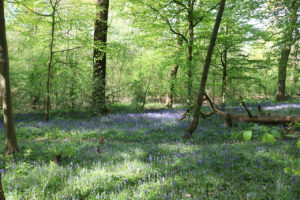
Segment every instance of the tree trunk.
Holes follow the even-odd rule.
[[[49,47],[50,51],[49,59],[47,71],[46,91],[46,95],[45,110],[45,114],[44,119],[45,121],[49,121],[50,103],[50,87],[51,71],[53,60],[53,52],[54,42],[55,24],[56,23],[55,21],[56,7],[52,5],[51,25],[51,34],[50,43]]]
[[[278,101],[282,101],[286,100],[286,74],[288,62],[289,55],[291,50],[291,44],[286,44],[288,45],[285,45],[281,52],[280,64],[279,65],[278,76],[277,91],[276,100]]]
[[[222,89],[221,93],[222,91],[221,97],[222,95],[222,102],[224,105],[226,96],[226,90],[227,74],[227,56],[228,52],[226,48],[226,46],[224,51],[221,55],[221,61],[223,69],[222,70]]]
[[[30,109],[34,110],[38,107],[35,107],[38,105],[39,101],[39,96],[34,96],[33,99],[30,104]]]
[[[179,66],[177,65],[179,64],[175,64],[173,68],[170,73],[170,82],[171,80],[169,91],[167,96],[166,103],[167,108],[171,108],[173,107],[174,99],[174,81],[176,78]],[[179,54],[180,47],[181,47],[183,43],[182,38],[178,37],[177,44],[177,53]]]
[[[207,54],[205,64],[203,70],[202,77],[196,104],[196,108],[194,113],[193,116],[193,120],[191,124],[184,137],[188,138],[189,137],[190,137],[196,128],[198,124],[200,115],[200,110],[202,106],[204,91],[205,93],[205,88],[209,70],[210,65],[212,56],[216,41],[220,24],[222,19],[223,12],[225,7],[226,0],[221,0],[218,13],[217,16],[212,34],[210,41],[210,45]]]
[[[11,95],[10,83],[9,70],[9,62],[7,45],[6,34],[5,24],[4,9],[4,1],[0,0],[0,86],[2,98],[2,106],[4,119],[4,123],[6,136],[6,144],[5,151],[9,154],[13,154],[17,152],[17,142],[16,137],[15,126],[13,118],[13,113]]]
[[[0,200],[5,200],[4,192],[3,189],[2,185],[2,181],[1,172],[0,174]],[[1,1],[3,0],[0,0]]]
[[[298,61],[298,45],[296,44],[294,48],[293,62],[292,63],[293,68],[293,72],[291,76],[291,84],[293,87],[294,89],[297,85],[297,81],[298,83],[299,77],[296,75],[298,74],[300,69],[299,70]]]
[[[105,102],[106,102],[105,92],[106,78],[106,54],[107,38],[108,22],[109,0],[97,0],[97,11],[95,24],[94,37],[94,63],[93,67],[94,71],[93,73],[94,77],[94,85],[92,97],[94,109],[103,113],[107,110]]]
[[[172,108],[174,101],[174,81],[177,75],[177,72],[179,67],[176,63],[170,73],[170,78],[171,80],[169,92],[167,97],[166,104],[167,108]]]
[[[192,103],[192,98],[193,80],[192,76],[193,66],[193,54],[194,36],[194,5],[195,1],[189,1],[189,5],[188,16],[189,26],[188,30],[189,34],[188,47],[188,70],[187,74],[188,78],[187,90],[188,93],[187,106],[190,107]]]
[[[143,99],[142,109],[144,109],[146,103],[147,97],[147,96],[149,89],[151,81],[151,76],[148,81],[148,83],[144,94]],[[160,101],[160,98],[159,99]]]
[[[284,40],[286,40],[282,48],[281,53],[279,65],[278,76],[277,90],[276,99],[277,101],[281,101],[286,100],[286,74],[288,63],[289,57],[291,50],[293,42],[294,44],[293,38],[293,34],[294,30],[298,31],[297,30],[296,26],[298,17],[297,12],[300,4],[298,0],[293,0],[290,12],[292,12],[292,13],[289,19],[289,24],[284,35]]]

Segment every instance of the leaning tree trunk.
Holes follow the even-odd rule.
[[[10,81],[9,72],[9,64],[7,44],[5,28],[4,8],[4,4],[3,0],[0,0],[0,86],[2,98],[2,102],[3,104],[2,106],[3,110],[4,122],[6,137],[6,145],[5,149],[8,154],[12,154],[17,152],[17,142],[16,137],[15,126],[13,118],[12,102],[11,97]]]
[[[107,38],[108,22],[109,0],[97,0],[97,12],[95,24],[94,37],[94,63],[93,67],[94,71],[93,73],[94,77],[94,85],[92,97],[94,109],[103,113],[107,110],[105,103],[106,101],[105,93],[106,77],[106,54]]]
[[[197,99],[195,111],[193,115],[193,120],[191,124],[184,137],[188,138],[189,137],[190,137],[196,128],[198,124],[200,115],[200,110],[202,106],[204,91],[205,93],[205,88],[209,70],[210,65],[212,56],[216,41],[220,24],[222,19],[223,12],[225,7],[226,0],[221,0],[218,13],[217,16],[212,34],[210,41],[210,45],[208,50],[206,59],[205,64],[203,70],[201,83]]]

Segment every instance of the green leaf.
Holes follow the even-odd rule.
[[[252,131],[250,130],[246,131],[244,131],[243,134],[243,138],[246,142],[250,140],[252,137]]]
[[[284,167],[284,172],[287,174],[292,174],[293,173],[293,169],[290,167],[286,167],[285,169]]]
[[[297,145],[297,146],[300,150],[300,140],[298,140]]]
[[[297,128],[299,128],[300,126],[300,122],[295,122],[295,123],[294,127]]]
[[[265,126],[261,126],[261,130],[267,132],[268,132],[272,129],[269,127]]]
[[[275,140],[274,136],[268,133],[264,133],[263,137],[262,138],[262,142],[267,143],[271,143],[272,145],[275,141]]]
[[[278,130],[272,130],[271,133],[275,138],[281,138],[281,136]]]

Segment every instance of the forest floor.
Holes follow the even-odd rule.
[[[59,115],[52,115],[53,119],[48,122],[44,122],[41,114],[20,114],[16,115],[17,136],[20,153],[13,157],[2,157],[0,163],[2,170],[3,182],[6,198],[14,200],[69,199],[142,199],[241,199],[300,199],[300,177],[296,173],[300,165],[300,152],[297,148],[296,140],[285,141],[278,139],[273,143],[263,143],[260,138],[265,127],[242,123],[237,123],[233,128],[225,128],[221,119],[216,116],[206,119],[201,119],[199,125],[192,138],[187,140],[182,138],[189,124],[189,119],[178,121],[182,109],[155,109],[142,112],[128,113],[121,112],[102,117],[98,116],[87,119],[84,114],[78,113]],[[272,113],[287,115],[300,113],[300,104],[264,105],[265,110]],[[246,143],[241,139],[233,140],[232,135],[247,130],[253,130],[253,139]],[[1,152],[3,152],[4,143],[3,122],[0,123]],[[97,153],[99,137],[104,137],[104,142],[101,146],[101,153]],[[230,107],[233,113],[242,113],[241,106]],[[61,163],[57,164],[53,161],[54,155],[62,155]],[[270,129],[279,129],[279,126],[271,126]]]

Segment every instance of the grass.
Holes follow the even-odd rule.
[[[181,110],[150,109],[143,112],[119,112],[106,116],[96,116],[86,120],[84,113],[58,115],[54,113],[53,120],[47,123],[43,122],[40,114],[20,114],[16,115],[17,135],[20,152],[13,157],[5,157],[1,159],[4,191],[7,199],[17,200],[52,199],[150,199],[281,199],[300,199],[300,180],[299,176],[284,173],[284,168],[289,167],[298,168],[300,153],[296,146],[296,141],[286,141],[278,140],[273,144],[265,144],[258,139],[247,142],[232,140],[231,133],[248,129],[248,124],[239,124],[232,128],[224,128],[220,119],[216,115],[206,120],[201,119],[198,127],[192,138],[185,141],[182,136],[189,124],[189,119],[179,122]],[[101,154],[97,153],[98,137],[104,137]],[[54,156],[59,154],[63,157],[60,165],[54,162]],[[2,151],[4,146],[4,135],[2,130],[0,134]]]

